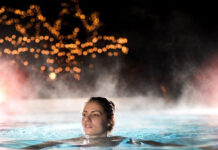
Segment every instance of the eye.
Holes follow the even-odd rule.
[[[92,114],[93,117],[100,117],[100,114],[96,113]]]
[[[82,117],[86,117],[87,116],[86,113],[82,113]]]

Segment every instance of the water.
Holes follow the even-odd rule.
[[[128,144],[124,142],[115,147],[109,147],[112,149],[120,150],[127,149],[132,149],[136,150],[141,149],[188,149],[192,150],[205,149],[218,149],[218,115],[215,113],[211,114],[183,113],[175,113],[167,111],[161,111],[154,113],[150,113],[144,110],[130,110],[120,108],[116,113],[116,122],[114,130],[111,134],[114,135],[129,137],[135,139],[151,140],[164,143],[170,143],[184,145],[183,147],[170,147],[162,146],[138,145]],[[28,104],[29,110],[25,113],[20,113],[7,115],[1,116],[0,129],[0,150],[11,149],[21,149],[27,146],[53,140],[59,140],[82,136],[83,135],[80,121],[81,117],[80,111],[82,104],[78,104],[71,110],[69,106],[69,100],[65,108],[64,103],[60,101],[56,103],[62,103],[62,107],[58,104],[48,105],[50,109],[39,109],[46,106],[44,104],[37,108],[34,102],[33,106],[34,110]],[[79,149],[63,143],[62,145],[45,148],[43,149]],[[109,149],[110,148],[90,147],[84,149]],[[39,104],[43,104],[47,102],[36,102]],[[73,101],[71,106],[76,103]]]

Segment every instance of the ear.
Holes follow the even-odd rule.
[[[107,126],[109,127],[113,124],[113,120],[109,120],[111,121],[108,121]]]

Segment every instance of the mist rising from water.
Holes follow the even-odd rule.
[[[151,70],[145,68],[136,68],[145,64],[137,64],[137,60],[131,67],[132,67],[120,76],[120,71],[123,67],[119,61],[114,63],[114,59],[109,58],[109,62],[111,59],[112,63],[105,65],[105,61],[96,61],[93,70],[87,71],[81,73],[81,81],[74,81],[75,79],[62,80],[58,74],[56,81],[41,79],[41,74],[35,75],[30,75],[28,79],[25,77],[29,83],[27,84],[21,83],[18,75],[14,72],[14,68],[7,67],[3,69],[5,73],[4,78],[1,77],[0,81],[7,81],[10,86],[10,89],[17,91],[12,94],[15,98],[10,99],[20,98],[23,96],[15,96],[17,93],[23,95],[23,94],[29,99],[48,99],[52,100],[57,99],[69,99],[73,100],[79,98],[87,99],[92,96],[101,96],[110,98],[112,100],[121,99],[123,100],[117,100],[117,105],[119,109],[132,111],[141,110],[146,112],[150,111],[159,112],[160,110],[185,109],[191,110],[192,108],[213,107],[216,103],[216,86],[217,80],[214,74],[217,74],[216,67],[210,64],[205,64],[205,67],[201,68],[196,65],[197,60],[202,58],[205,52],[198,48],[201,42],[197,31],[198,26],[192,22],[192,18],[180,12],[175,12],[169,18],[167,25],[163,24],[167,31],[164,36],[169,37],[161,41],[162,36],[158,35],[154,42],[163,44],[158,45],[161,49],[165,48],[169,56],[158,62],[157,68],[151,63]],[[160,83],[157,80],[157,84],[150,85],[149,79],[158,80],[158,76],[161,79],[163,74],[165,80]],[[161,63],[165,63],[162,65],[169,65],[170,70],[164,70],[163,72],[159,71],[159,67],[163,69]],[[179,88],[176,97],[170,97],[172,90]],[[160,88],[160,84],[167,84],[162,86],[166,88],[165,98]],[[158,29],[154,32],[162,34],[162,30],[158,28],[162,24],[155,24]],[[139,71],[150,72],[152,77],[147,80],[147,74]],[[155,57],[161,51],[157,47]],[[154,48],[149,43],[145,43],[150,46],[144,48]],[[168,84],[171,84],[172,88],[171,89],[167,89]],[[200,79],[196,77],[200,71]],[[72,103],[71,103],[72,107],[78,107]],[[133,70],[131,74],[127,71],[130,71]],[[131,80],[132,84],[127,83]],[[137,53],[142,55],[142,52]],[[176,87],[181,85],[181,88]]]

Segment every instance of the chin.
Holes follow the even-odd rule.
[[[84,130],[84,133],[87,135],[93,135],[94,134],[93,131],[88,130]]]

